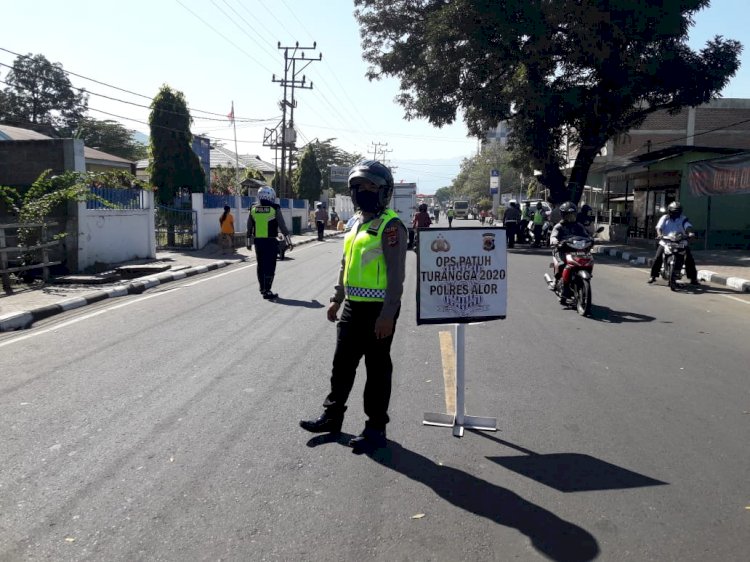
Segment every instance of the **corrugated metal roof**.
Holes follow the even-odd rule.
[[[0,141],[14,141],[37,140],[51,140],[52,137],[32,130],[4,125],[0,125]],[[131,161],[105,152],[84,146],[84,159],[114,163],[131,164]]]
[[[235,153],[223,147],[212,147],[210,154],[210,165],[212,169],[219,167],[217,166],[232,167],[236,166]],[[263,173],[273,174],[276,170],[274,165],[264,161],[257,155],[239,155],[239,168],[242,169],[249,167],[255,168]],[[136,164],[136,169],[141,170],[146,169],[149,163],[149,159],[139,160]]]
[[[274,165],[264,161],[257,155],[240,155],[236,156],[236,153],[224,147],[219,146],[211,147],[210,160],[211,168],[215,168],[219,166],[223,166],[232,167],[236,166],[238,161],[240,169],[251,167],[265,173],[273,173],[277,170]]]
[[[8,141],[33,140],[41,140],[50,139],[53,138],[35,131],[27,129],[5,125],[0,125],[0,140]]]

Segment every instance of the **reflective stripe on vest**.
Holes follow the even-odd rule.
[[[398,219],[398,214],[387,208],[382,214],[368,222],[361,225],[356,231],[352,229],[345,238],[344,251],[345,258],[343,284],[347,298],[352,301],[365,302],[384,302],[387,285],[387,278],[386,265],[382,247],[382,235],[386,226],[391,220]],[[377,219],[382,221],[377,229],[377,233],[370,233],[370,228]]]
[[[257,205],[252,207],[250,212],[255,223],[255,238],[276,238],[276,233],[270,232],[270,231],[275,229],[271,227],[270,223],[276,220],[276,211],[274,207],[268,206]]]

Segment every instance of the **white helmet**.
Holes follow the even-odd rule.
[[[259,200],[264,200],[268,201],[275,202],[276,198],[276,194],[273,188],[269,186],[264,186],[259,188],[257,196]]]

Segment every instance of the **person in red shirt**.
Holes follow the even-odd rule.
[[[427,209],[429,208],[424,203],[418,206],[418,211],[415,215],[412,224],[412,228],[409,233],[410,243],[409,247],[413,247],[416,242],[415,239],[419,228],[423,228],[430,227],[432,223]]]

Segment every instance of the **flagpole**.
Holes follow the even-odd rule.
[[[241,211],[241,187],[240,180],[239,159],[237,143],[236,128],[236,124],[234,112],[234,104],[232,100],[230,113],[234,136],[235,156],[236,183],[235,194],[235,205],[237,210],[235,232],[238,232],[242,222]]]

